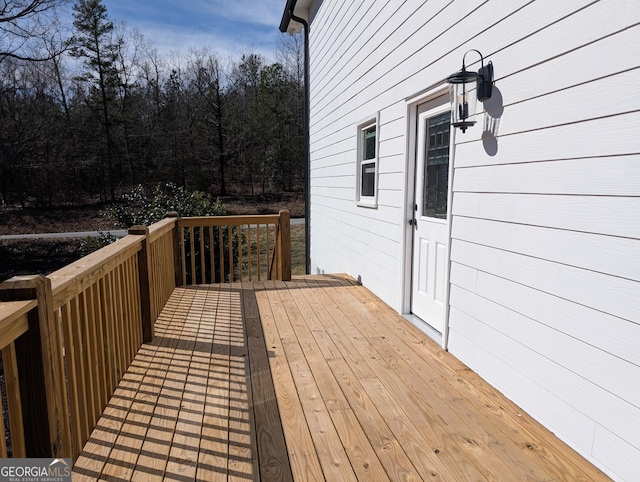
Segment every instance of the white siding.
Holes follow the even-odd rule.
[[[395,309],[402,309],[405,187],[408,130],[405,100],[460,69],[461,58],[468,49],[478,49],[495,65],[495,96],[485,104],[488,112],[466,134],[456,133],[451,262],[449,350],[611,476],[619,480],[636,480],[640,473],[640,162],[640,2],[629,0],[594,1],[588,0],[489,0],[485,1],[413,0],[342,1],[322,0],[311,22],[311,253],[313,270],[351,273]],[[356,124],[380,111],[380,149],[377,210],[356,206]],[[490,125],[495,136],[483,130]]]

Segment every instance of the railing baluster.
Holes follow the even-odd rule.
[[[256,228],[257,250],[257,271],[258,281],[261,281],[261,229],[261,225],[257,223]]]
[[[209,226],[208,230],[209,232],[209,238],[210,242],[209,251],[210,256],[211,274],[210,282],[211,284],[215,283],[215,261],[214,238],[214,231],[213,226]]]
[[[124,340],[124,335],[122,327],[123,318],[119,304],[119,298],[116,285],[117,275],[117,270],[107,274],[108,278],[109,290],[111,297],[115,346],[117,355],[116,372],[116,379],[120,380],[126,369],[126,360]]]
[[[195,252],[194,227],[189,228],[190,245],[191,267],[191,285],[196,284],[196,272],[195,265],[196,267],[195,258]]]
[[[105,372],[107,395],[107,401],[115,389],[116,385],[113,375],[113,365],[115,360],[114,345],[112,338],[110,309],[111,301],[108,296],[106,276],[99,280],[98,285],[99,299],[101,300],[100,305],[102,323],[103,353],[105,365]]]
[[[128,304],[126,294],[126,277],[123,265],[119,265],[116,269],[116,280],[117,294],[121,311],[121,323],[123,338],[124,368],[128,367],[132,358],[132,345],[130,340],[129,323],[128,319],[129,315]]]
[[[280,217],[278,227],[278,232],[279,248],[278,253],[279,279],[286,281],[291,280],[291,239],[290,216],[290,212],[287,210],[281,210],[279,213]]]
[[[84,428],[83,417],[84,410],[80,409],[83,401],[80,395],[81,383],[82,376],[79,373],[81,365],[79,358],[79,349],[74,334],[72,311],[71,304],[75,299],[60,308],[63,329],[65,348],[65,362],[67,369],[67,383],[69,394],[68,394],[70,406],[72,443],[74,448],[74,453],[79,453],[78,447],[82,447],[83,435]]]
[[[125,261],[122,265],[121,273],[122,277],[123,296],[125,315],[124,319],[125,323],[125,330],[127,334],[127,343],[128,347],[127,366],[129,365],[135,356],[135,347],[134,336],[132,328],[132,322],[131,318],[132,312],[131,302],[132,302],[130,294],[132,294],[129,281],[129,274],[128,263]]]
[[[84,362],[85,354],[84,355],[83,330],[81,324],[82,317],[80,311],[80,300],[78,296],[70,301],[71,313],[69,328],[70,336],[64,335],[71,339],[74,346],[74,353],[75,365],[78,369],[74,383],[76,384],[78,399],[79,417],[77,421],[79,425],[80,438],[78,446],[75,447],[74,455],[78,454],[89,436],[90,428],[89,405],[90,405],[89,392],[87,385],[88,378],[86,372],[87,368]]]
[[[229,264],[229,282],[234,282],[234,276],[235,266],[233,256],[233,226],[227,226],[228,234],[228,242]]]
[[[242,282],[243,280],[243,251],[242,234],[244,225],[239,225],[237,229],[238,244],[239,260],[239,281]]]
[[[180,248],[182,267],[182,284],[186,286],[186,254],[187,250],[186,246],[185,229],[179,227],[178,230],[179,232]]]
[[[153,325],[153,291],[152,260],[151,255],[152,247],[150,243],[150,235],[149,228],[145,226],[134,226],[129,229],[129,234],[136,235],[144,237],[140,245],[140,251],[131,259],[132,271],[131,284],[138,287],[132,292],[136,299],[136,305],[140,307],[142,338],[147,342],[151,342],[154,336]],[[141,340],[137,336],[135,345],[136,349],[140,346]]]
[[[201,269],[200,284],[206,284],[205,257],[205,245],[204,241],[205,235],[205,226],[199,227],[200,243],[200,257],[201,257],[200,261]]]
[[[90,289],[93,321],[93,332],[95,333],[96,347],[96,352],[95,356],[97,367],[97,373],[96,373],[98,384],[100,414],[107,404],[110,396],[107,384],[106,367],[106,363],[104,351],[103,324],[103,320],[100,300],[98,283],[96,282]]]
[[[82,355],[82,364],[85,369],[83,377],[85,381],[86,405],[87,413],[88,427],[91,427],[93,422],[92,418],[93,408],[93,389],[91,363],[88,353],[90,352],[90,346],[88,334],[86,326],[86,304],[84,300],[84,293],[80,293],[77,298],[77,318],[78,328],[81,334],[79,345]]]
[[[12,456],[15,458],[26,458],[26,448],[23,423],[22,403],[20,396],[19,378],[15,345],[12,341],[11,343],[2,350],[2,357],[4,372],[4,376],[7,398],[7,406],[9,414],[9,422],[12,446]],[[0,434],[0,438],[4,439],[4,429]],[[4,456],[6,457],[6,447]]]
[[[225,282],[224,276],[225,278],[225,273],[224,250],[224,243],[223,230],[223,226],[218,226],[219,238],[219,248],[220,270],[220,284]]]
[[[131,300],[130,313],[130,324],[132,332],[133,348],[131,362],[135,356],[142,342],[142,321],[140,317],[141,312],[140,309],[141,304],[138,277],[139,266],[137,257],[135,256],[128,259],[126,263],[129,269],[128,286],[129,299]]]
[[[252,225],[248,223],[247,228],[247,253],[248,263],[247,261],[248,269],[248,273],[249,281],[252,281],[252,244],[251,237]]]
[[[266,250],[267,274],[267,278],[268,280],[272,280],[272,272],[271,267],[272,265],[270,261],[270,235],[269,224],[267,224],[266,227]]]

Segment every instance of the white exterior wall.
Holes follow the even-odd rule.
[[[597,466],[617,480],[640,481],[640,49],[640,1],[540,0],[455,0],[364,1],[322,0],[311,14],[311,272],[347,272],[397,310],[402,310],[408,121],[406,100],[460,68],[464,52],[477,48],[495,65],[496,89],[491,101],[495,139],[483,132],[483,118],[464,134],[456,132],[452,234],[449,350]],[[380,112],[379,194],[377,210],[356,206],[356,125]]]

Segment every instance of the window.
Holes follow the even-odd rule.
[[[451,115],[449,111],[428,119],[425,152],[424,185],[422,216],[447,219],[447,202],[448,190],[450,121]]]
[[[359,203],[368,206],[375,206],[377,194],[377,171],[378,149],[378,118],[376,117],[358,125],[358,176],[357,199]]]

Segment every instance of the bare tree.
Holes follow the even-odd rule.
[[[219,189],[219,194],[223,196],[227,194],[226,168],[229,148],[227,141],[229,135],[227,123],[227,103],[225,87],[227,74],[224,68],[223,63],[216,54],[205,48],[199,50],[195,49],[190,52],[188,65],[192,73],[191,86],[196,96],[198,109],[206,138],[207,152],[206,158],[212,166],[217,158],[217,170]]]
[[[57,8],[68,4],[71,0],[0,0],[0,61],[8,57],[23,60],[49,60],[52,56],[42,52],[37,52],[37,47],[33,44],[39,40],[49,38],[55,18],[54,14]],[[52,54],[57,56],[60,52]]]

